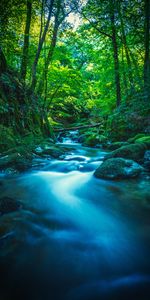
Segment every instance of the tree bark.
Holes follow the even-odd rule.
[[[40,94],[43,92],[44,86],[44,80],[45,82],[45,97],[46,99],[47,89],[47,80],[48,68],[52,59],[53,55],[57,40],[58,31],[60,23],[59,21],[60,9],[61,0],[58,0],[57,13],[56,11],[54,26],[52,38],[50,45],[50,46],[46,60],[45,64],[45,68],[43,72],[39,83],[38,90]]]
[[[93,124],[80,126],[67,128],[62,128],[64,129],[60,128],[62,129],[56,128],[53,129],[55,133],[56,132],[60,132],[74,130],[82,129],[86,128],[90,128],[97,127],[101,125],[101,123],[96,123],[98,124]]]
[[[36,84],[36,76],[37,66],[40,55],[44,41],[45,41],[46,36],[49,26],[52,14],[53,4],[54,4],[54,0],[51,0],[49,7],[49,11],[47,21],[42,35],[40,39],[39,40],[38,48],[36,53],[32,68],[32,78],[31,89],[33,89],[34,91]]]
[[[27,70],[28,58],[29,42],[30,25],[31,23],[32,7],[32,2],[31,0],[27,0],[27,12],[26,23],[24,37],[24,41],[23,52],[21,66],[21,79],[23,79],[25,81]]]
[[[121,26],[122,37],[122,41],[124,46],[126,56],[126,60],[128,65],[128,69],[129,79],[131,89],[133,90],[134,85],[132,71],[132,66],[130,57],[128,48],[126,36],[125,32],[123,19],[122,16],[121,8],[121,4],[119,1],[119,5],[118,10]]]
[[[128,91],[128,86],[126,74],[124,60],[124,51],[123,50],[124,50],[122,46],[122,64],[123,72],[122,71],[123,75],[123,79],[124,87],[126,95],[127,95]]]
[[[5,56],[0,46],[0,75],[6,71],[7,69],[7,64]]]
[[[145,49],[144,66],[144,88],[145,96],[146,100],[148,100],[150,96],[150,0],[145,0]]]
[[[119,64],[118,53],[117,36],[116,31],[115,18],[114,7],[114,3],[113,3],[110,8],[111,9],[110,12],[111,25],[112,33],[112,43],[113,47],[114,65],[115,78],[116,90],[116,103],[117,107],[119,107],[121,103],[121,92],[120,79]]]

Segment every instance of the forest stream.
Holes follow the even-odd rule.
[[[135,179],[114,181],[97,179],[93,175],[94,170],[100,165],[106,153],[104,150],[100,149],[84,147],[65,138],[62,145],[71,149],[71,153],[67,155],[61,160],[51,160],[43,159],[34,161],[32,170],[18,175],[5,177],[2,173],[0,179],[1,196],[14,198],[21,202],[21,210],[1,215],[0,244],[1,248],[0,257],[1,280],[0,285],[0,300],[20,299],[31,300],[96,300],[111,299],[146,300],[150,299],[150,219],[149,182],[146,176]]]

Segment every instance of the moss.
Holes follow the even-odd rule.
[[[85,146],[96,146],[99,142],[99,140],[97,136],[93,135],[90,136],[86,137],[85,138],[83,144]]]
[[[150,149],[150,135],[148,136],[144,136],[139,138],[135,140],[135,143],[145,143],[147,147],[147,149]]]
[[[123,146],[126,146],[130,144],[127,142],[115,142],[107,146],[107,149],[111,150],[115,150]]]
[[[129,178],[137,177],[141,172],[143,168],[132,160],[126,160],[122,158],[112,158],[105,161],[101,164],[99,168],[97,168],[94,174],[95,177],[99,178],[110,179]]]
[[[83,146],[91,146],[91,147],[95,146],[99,144],[103,144],[102,145],[106,143],[107,142],[107,138],[103,135],[97,135],[93,134],[95,135],[91,135],[89,136],[85,135],[83,138]]]
[[[0,151],[2,152],[6,150],[7,149],[14,147],[16,144],[16,138],[12,129],[8,127],[1,125],[0,126]]]
[[[133,137],[128,139],[128,143],[133,143],[138,139],[145,136],[145,134],[144,133],[140,133],[138,134]]]
[[[147,150],[147,147],[145,143],[141,143],[137,144],[134,144],[126,146],[124,146],[118,149],[113,151],[110,153],[106,155],[105,159],[110,158],[120,157],[130,159],[132,159],[136,161],[141,161],[143,159],[145,151]]]

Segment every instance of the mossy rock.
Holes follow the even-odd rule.
[[[15,170],[19,171],[20,172],[25,171],[31,167],[32,155],[32,153],[27,151],[29,150],[23,147],[16,147],[14,148],[13,148],[4,153],[3,154],[0,158],[0,169],[2,170],[9,169],[13,169],[15,174]]]
[[[40,145],[35,149],[34,148],[34,153],[38,154],[37,155],[44,156],[46,156],[44,155],[49,156],[53,158],[58,158],[63,155],[65,154],[65,150],[61,147],[61,148],[56,145],[52,143],[43,143]]]
[[[133,178],[139,176],[143,169],[140,165],[132,160],[128,160],[121,158],[112,158],[105,161],[98,167],[94,173],[94,176],[98,178],[107,179],[122,179]]]
[[[126,146],[130,144],[127,142],[115,142],[107,146],[107,149],[110,150],[115,150],[123,146]]]
[[[129,143],[133,143],[138,139],[143,137],[146,135],[144,133],[140,133],[138,134],[133,137],[128,139],[127,142]]]
[[[92,147],[102,144],[102,145],[106,143],[107,142],[107,138],[103,135],[91,135],[87,137],[85,134],[85,138],[83,142],[83,146],[87,146]]]
[[[124,146],[120,148],[113,151],[105,156],[105,160],[109,158],[121,157],[123,158],[130,159],[134,160],[138,162],[142,160],[144,156],[144,154],[147,149],[147,148],[146,144],[142,143],[133,144],[126,146]]]
[[[141,137],[135,140],[135,143],[145,143],[147,147],[147,149],[150,149],[150,136],[144,136],[142,137]]]
[[[12,153],[12,154],[7,155],[9,154],[0,157],[0,169],[1,169],[14,166],[15,163],[18,158],[20,158],[20,154],[16,153]]]
[[[96,146],[99,142],[99,140],[97,136],[88,136],[90,137],[86,137],[83,143],[83,146],[87,146],[92,147]]]
[[[43,150],[42,154],[47,155],[49,155],[54,158],[58,158],[66,153],[61,149],[58,147],[53,147],[55,146],[52,147],[48,149]]]

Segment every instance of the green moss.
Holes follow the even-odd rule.
[[[130,144],[127,142],[115,142],[113,143],[107,146],[109,147],[106,147],[110,150],[115,150],[123,146],[126,146]]]
[[[126,146],[124,146],[118,149],[111,152],[112,153],[107,154],[106,159],[108,158],[112,158],[119,157],[130,159],[137,161],[141,161],[139,160],[143,159],[145,151],[147,150],[147,147],[145,143],[140,143],[138,144],[134,144]]]
[[[128,143],[133,143],[138,139],[145,136],[145,134],[144,133],[140,133],[138,134],[133,137],[128,139]]]
[[[108,179],[131,178],[136,177],[141,173],[142,169],[142,167],[138,164],[136,163],[132,160],[128,160],[121,158],[112,158],[105,161],[101,164],[99,168],[97,168],[94,174],[95,177],[100,178]]]
[[[102,144],[102,145],[106,143],[107,142],[107,138],[103,135],[100,135],[96,134],[98,135],[93,134],[95,135],[91,135],[89,136],[85,135],[83,138],[83,145],[86,146],[92,147],[98,145],[98,144]]]
[[[16,138],[14,134],[12,129],[8,127],[6,127],[2,125],[0,125],[0,151],[2,152],[6,150],[7,149],[14,147],[16,144]]]
[[[150,149],[150,136],[144,136],[142,137],[141,137],[135,140],[135,143],[145,143],[147,147],[147,149]]]

